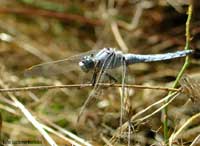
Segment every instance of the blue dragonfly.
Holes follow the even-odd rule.
[[[34,75],[46,75],[63,74],[73,70],[76,69],[80,70],[86,73],[91,72],[92,70],[93,74],[92,81],[93,88],[84,104],[83,105],[80,111],[78,118],[78,121],[84,110],[88,105],[92,98],[93,98],[98,95],[97,94],[100,88],[99,83],[100,83],[105,80],[106,76],[114,80],[116,79],[109,72],[117,68],[122,68],[121,75],[122,79],[121,81],[122,87],[121,110],[121,115],[122,117],[123,107],[123,98],[125,94],[125,86],[124,88],[126,75],[127,66],[131,65],[132,64],[144,62],[152,62],[168,60],[178,58],[185,57],[185,56],[194,54],[196,52],[193,50],[188,50],[178,51],[170,53],[158,54],[148,54],[146,55],[140,54],[124,53],[113,48],[103,48],[103,49],[96,51],[98,50],[88,52],[61,60],[54,61],[40,64],[36,65],[33,66],[26,71],[26,74],[31,76]]]

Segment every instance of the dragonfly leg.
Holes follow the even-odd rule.
[[[99,72],[97,67],[99,63],[98,61],[95,65],[94,70],[94,71],[91,82],[92,86],[95,86],[97,78],[98,72]]]
[[[110,83],[114,82],[115,83],[119,81],[114,77],[108,73],[105,73],[105,74],[109,79]]]
[[[96,82],[97,74],[97,72],[94,72],[92,78],[91,82],[92,86],[94,86]]]
[[[116,83],[119,81],[117,79],[108,73],[105,73],[105,76],[107,76],[111,84],[112,83]],[[93,87],[96,83],[96,79],[97,79],[98,72],[94,71],[93,76],[91,82]]]

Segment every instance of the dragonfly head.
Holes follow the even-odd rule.
[[[93,69],[95,64],[94,61],[91,56],[86,56],[79,62],[79,66],[81,69],[82,70],[85,72],[89,72],[92,68]]]

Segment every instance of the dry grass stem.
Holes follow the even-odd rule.
[[[195,119],[200,118],[200,113],[198,113],[194,115],[185,122],[177,131],[178,132],[175,132],[170,136],[169,141],[169,146],[172,146],[173,145],[173,141],[178,137],[179,134],[180,136],[181,132],[183,132],[184,129],[195,120]]]
[[[9,96],[20,110],[29,121],[41,134],[51,146],[57,146],[57,144],[55,142],[49,135],[42,127],[41,125],[32,115],[21,102],[19,102],[15,96],[11,93],[9,92],[8,94]],[[2,87],[6,87],[6,85],[4,84],[2,80],[0,80],[0,84]]]
[[[149,118],[154,115],[160,111],[165,107],[169,105],[180,93],[181,92],[175,92],[158,101],[149,106],[136,114],[131,117],[131,122],[134,123],[140,123],[145,120]],[[116,132],[112,138],[110,139],[111,143],[115,143],[114,142],[116,139],[117,138],[120,136],[120,131],[122,131],[122,132],[126,130],[129,126],[129,124],[130,126],[129,121],[126,122],[120,127],[116,130]],[[167,100],[169,101],[163,105],[159,108],[150,114],[147,115],[142,118],[138,119],[136,119],[147,111],[150,110],[150,109],[158,104],[160,104],[166,101]]]
[[[47,119],[42,118],[46,123],[47,121],[47,125],[48,124],[59,131],[60,132],[66,135],[77,142],[80,143],[85,146],[92,146],[92,144],[91,144],[85,140],[77,136],[69,131],[68,131],[65,129],[55,124]]]
[[[115,21],[112,21],[111,24],[111,28],[114,35],[116,41],[120,47],[123,52],[128,52],[129,49],[128,48],[121,35],[119,30],[118,25]]]
[[[200,144],[200,133],[193,141],[190,145],[191,146],[196,146]]]
[[[137,122],[141,122],[149,118],[157,113],[170,104],[180,93],[178,92],[173,92],[175,93],[168,95],[170,96],[165,96],[169,98],[166,99],[171,99],[159,108],[150,114],[144,117],[137,120],[135,121]]]
[[[42,127],[49,132],[54,134],[63,139],[67,142],[67,145],[80,146],[84,146],[80,144],[79,144],[73,140],[66,137],[60,133],[47,126],[43,124],[41,124]],[[88,145],[83,145],[86,146]]]

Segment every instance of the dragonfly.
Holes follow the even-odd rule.
[[[124,53],[114,48],[104,48],[100,50],[96,50],[77,55],[61,60],[54,61],[35,65],[28,69],[25,74],[32,75],[41,75],[41,74],[45,75],[49,74],[51,75],[61,73],[66,73],[75,69],[78,69],[86,73],[91,72],[92,70],[93,74],[92,79],[91,81],[93,86],[93,88],[88,97],[81,108],[78,118],[79,119],[81,115],[82,115],[84,110],[88,105],[92,98],[93,98],[98,95],[97,94],[100,88],[99,83],[100,83],[104,80],[106,76],[112,79],[113,80],[117,80],[112,75],[112,70],[122,67],[121,75],[122,79],[121,80],[122,88],[121,109],[121,114],[123,110],[123,98],[125,94],[125,86],[124,88],[126,75],[127,66],[137,63],[148,62],[152,62],[168,60],[172,59],[179,58],[194,54],[195,50],[185,50],[168,53],[158,54],[142,54]]]

